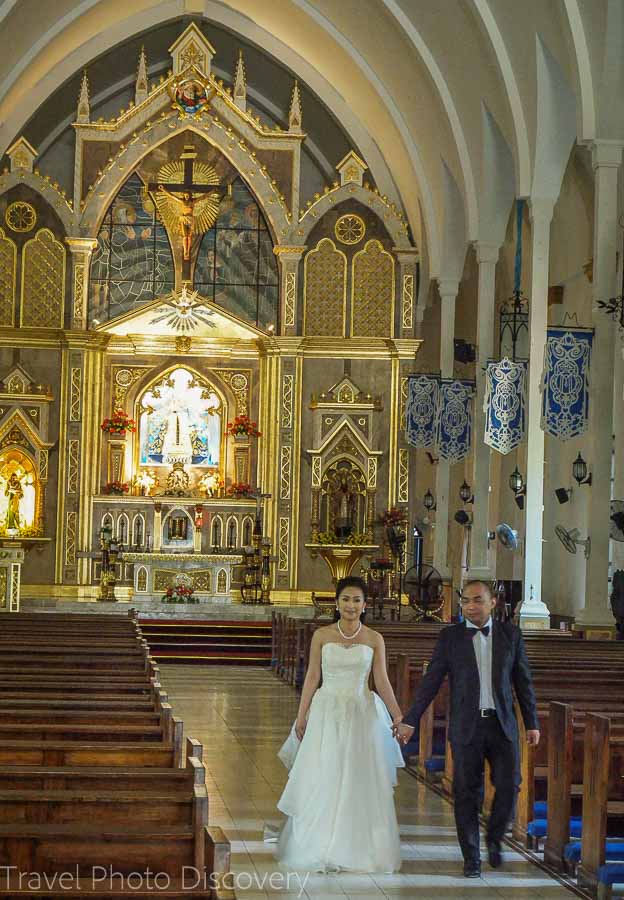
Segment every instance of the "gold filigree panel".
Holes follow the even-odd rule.
[[[197,569],[199,570],[187,571],[183,574],[190,580],[190,585],[193,591],[211,592],[212,576],[210,569]],[[174,587],[176,577],[180,574],[179,570],[158,569],[154,571],[154,592],[165,592],[169,586]],[[139,586],[143,572],[145,572],[145,579],[147,579],[147,573],[144,568],[137,574],[137,591],[147,591],[147,581],[144,588]]]
[[[78,514],[74,511],[68,511],[66,515],[65,544],[65,565],[71,567],[75,566],[76,562],[76,551],[77,529]]]
[[[21,327],[63,328],[63,317],[66,254],[63,244],[56,240],[50,229],[41,229],[24,247],[22,254],[21,319]]]
[[[371,489],[376,489],[377,483],[377,457],[369,457],[367,465],[367,488],[373,490]]]
[[[74,270],[73,293],[73,320],[75,325],[80,325],[82,322],[85,304],[85,270],[86,268],[84,263],[74,263]]]
[[[70,404],[70,421],[76,422],[80,420],[81,408],[82,368],[76,367],[71,369]]]
[[[148,575],[147,571],[144,567],[140,567],[137,573],[136,586],[137,592],[147,592],[147,579]]]
[[[6,609],[7,603],[8,571],[8,567],[2,567],[0,570],[0,608]]]
[[[296,272],[286,272],[284,288],[284,325],[287,327],[292,327],[295,325],[296,305]]]
[[[393,328],[394,304],[394,260],[391,254],[384,250],[380,241],[372,239],[367,242],[364,249],[355,254],[352,264],[351,315],[351,335],[361,337],[391,337]]]
[[[217,578],[217,593],[223,594],[227,593],[227,575],[225,570],[221,569],[218,573]]]
[[[38,464],[39,466],[39,477],[42,482],[47,482],[48,478],[48,449],[41,449],[39,452]]]
[[[406,429],[406,410],[408,395],[408,378],[403,376],[400,380],[400,428],[403,433]]]
[[[312,457],[312,488],[321,488],[321,458],[318,454]]]
[[[282,428],[288,429],[292,428],[293,404],[293,397],[294,375],[290,374],[284,374],[282,380],[282,403],[281,424]]]
[[[78,489],[79,469],[80,441],[76,439],[70,439],[68,449],[68,473],[67,490],[68,494],[76,494]]]
[[[278,547],[278,571],[285,572],[289,570],[289,551],[290,529],[290,517],[279,517],[279,524]]]
[[[25,233],[32,231],[36,224],[37,220],[37,214],[35,208],[29,203],[25,201],[16,201],[9,205],[5,214],[5,221],[9,228],[16,232]]]
[[[411,273],[406,273],[403,275],[402,298],[402,328],[409,329],[413,328],[414,285],[414,275]]]
[[[337,248],[332,240],[325,238],[319,241],[316,248],[306,255],[304,266],[304,334],[309,335],[322,335],[345,336],[347,261],[345,254]]]
[[[124,366],[122,367],[113,367],[113,408],[123,408],[127,394],[131,387],[147,372],[150,367],[134,367]]]
[[[398,482],[398,494],[397,498],[399,503],[408,503],[409,495],[409,491],[408,487],[409,481],[409,450],[405,448],[400,448],[399,453]]]
[[[291,493],[291,481],[292,459],[292,447],[284,444],[281,448],[280,471],[280,499],[285,500],[290,499]]]
[[[10,612],[18,612],[20,605],[20,586],[21,566],[17,563],[11,563],[11,585],[10,608]]]
[[[249,375],[245,372],[239,370],[229,369],[213,369],[214,373],[220,377],[231,389],[234,394],[236,401],[236,407],[237,415],[248,415],[248,409],[249,405],[248,401],[249,389]]]
[[[2,228],[0,228],[0,326],[12,327],[14,323],[17,256],[16,244],[6,236]]]

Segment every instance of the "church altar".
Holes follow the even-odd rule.
[[[160,600],[167,588],[175,586],[176,578],[181,575],[185,576],[200,602],[231,602],[232,571],[234,566],[242,564],[242,555],[234,554],[179,553],[158,553],[124,552],[123,556],[124,562],[134,564],[133,601],[149,601]]]

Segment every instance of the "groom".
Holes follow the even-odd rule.
[[[502,864],[501,842],[511,816],[520,781],[518,750],[518,731],[513,705],[512,686],[515,690],[526,729],[527,742],[536,746],[539,740],[539,725],[529,666],[520,630],[514,625],[491,620],[496,602],[487,583],[473,579],[465,584],[460,602],[465,622],[442,629],[434,650],[431,662],[416,694],[412,707],[395,730],[402,744],[410,739],[422,715],[434,698],[448,673],[450,688],[450,715],[448,735],[452,750],[454,769],[453,778],[454,810],[458,837],[464,859],[464,876],[479,877],[481,870],[478,817],[483,793],[484,759],[488,760],[495,792],[486,835],[489,864],[496,869]]]

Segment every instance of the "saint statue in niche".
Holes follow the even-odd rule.
[[[8,532],[18,532],[20,528],[20,504],[23,498],[24,494],[21,482],[16,473],[17,472],[13,472],[7,482],[5,489],[5,495],[8,499],[6,519],[6,528]]]
[[[173,465],[177,460],[185,464],[213,469],[218,467],[220,462],[222,431],[222,408],[220,399],[211,387],[185,368],[180,367],[166,375],[163,380],[147,389],[140,399],[139,430],[140,447],[139,466],[150,466]]]
[[[193,446],[188,421],[188,417],[184,410],[173,409],[167,417],[167,426],[162,448],[163,463],[172,465],[176,462],[190,463],[193,456]]]

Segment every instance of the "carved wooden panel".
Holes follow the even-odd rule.
[[[316,248],[306,255],[304,267],[304,292],[305,296],[304,315],[304,334],[309,335],[324,335],[343,336],[345,332],[346,289],[347,263],[345,254],[337,249],[332,240],[325,238],[320,240]]]

